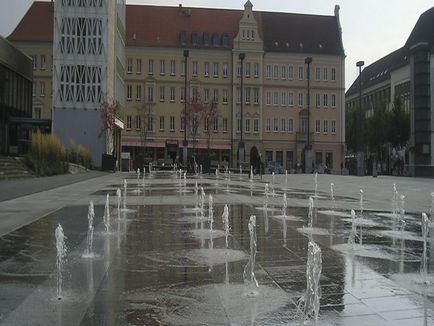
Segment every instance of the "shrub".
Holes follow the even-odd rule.
[[[68,162],[69,162],[81,165],[89,169],[91,169],[93,164],[92,157],[91,153],[87,148],[80,144],[78,146],[72,139],[70,142],[70,147],[67,151],[67,158]]]
[[[44,134],[39,131],[32,134],[32,143],[30,152],[27,158],[28,165],[33,168],[36,174],[42,176],[46,176],[65,173],[68,171],[68,167],[65,161],[65,150],[57,137],[51,134]]]

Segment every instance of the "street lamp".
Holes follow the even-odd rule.
[[[312,147],[310,143],[310,65],[312,62],[312,57],[306,57],[305,59],[305,63],[307,66],[307,117],[308,115],[307,122],[307,144],[305,150],[305,172],[307,173],[311,173],[312,171]]]
[[[188,74],[187,65],[187,61],[189,54],[189,50],[185,50],[183,51],[184,61],[184,130],[183,151],[183,160],[184,168],[187,168],[188,143],[186,135],[187,130],[187,77],[187,72]]]
[[[240,128],[241,135],[240,136],[240,140],[238,148],[238,158],[239,162],[244,162],[245,160],[245,148],[243,140],[243,61],[245,58],[245,53],[239,53],[239,59],[241,62],[241,67],[240,71],[241,79],[241,86],[240,95],[241,99],[240,108],[241,119]]]
[[[364,61],[359,61],[355,64],[359,69],[359,106],[358,115],[359,121],[358,125],[357,144],[357,176],[364,176],[364,169],[365,171],[364,162],[363,139],[364,118],[364,114],[362,108],[362,68],[364,65]]]

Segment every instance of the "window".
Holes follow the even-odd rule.
[[[331,101],[332,103],[331,104],[333,108],[336,108],[336,95],[334,94],[332,94]]]
[[[286,130],[286,119],[282,118],[281,121],[281,129],[280,127],[281,132],[287,131]]]
[[[246,119],[245,122],[245,131],[249,133],[250,133],[250,119]]]
[[[319,108],[321,103],[321,96],[318,92],[316,95],[316,107]]]
[[[153,68],[154,70],[153,65],[154,67],[153,63],[153,60],[151,59],[149,59],[148,64],[148,73],[149,75],[153,75]]]
[[[241,63],[237,63],[237,77],[240,77],[241,75]]]
[[[219,92],[218,89],[214,88],[216,89],[213,89],[213,101],[216,103],[218,103],[219,96]]]
[[[32,60],[33,69],[36,69],[37,67],[37,55],[33,55],[31,56]]]
[[[240,132],[241,130],[241,119],[237,119],[237,132]]]
[[[236,92],[236,102],[237,104],[241,103],[241,92],[239,87],[237,87]]]
[[[251,88],[249,87],[248,86],[245,90],[245,102],[246,104],[250,104],[251,94]]]
[[[154,92],[153,92],[154,90],[152,86],[150,86],[149,88],[148,86],[147,93],[147,97],[148,103],[151,102],[151,103],[154,102]]]
[[[325,161],[326,159],[326,166],[330,169],[334,168],[333,167],[333,152],[326,152]]]
[[[303,93],[299,93],[298,96],[298,106],[302,107],[303,105],[303,97],[304,99]]]
[[[271,131],[271,120],[268,118],[267,117],[266,124],[266,131],[269,132]]]
[[[321,131],[321,125],[320,120],[316,120],[315,123],[315,131],[316,133],[320,133]]]
[[[283,165],[283,151],[276,151],[276,162],[280,164],[282,167]]]
[[[303,80],[303,66],[299,66],[298,69],[298,78],[299,80]]]
[[[185,75],[185,67],[186,69],[185,64],[185,60],[183,60],[181,66],[181,77],[184,77]]]
[[[130,74],[132,73],[132,59],[128,58],[130,59],[127,59],[127,73]]]
[[[132,87],[131,85],[127,85],[127,100],[130,101],[132,100]]]
[[[336,120],[331,120],[331,133],[336,133]]]
[[[32,95],[35,96],[36,96],[37,90],[37,85],[36,81],[33,81],[32,86]]]
[[[160,60],[160,75],[165,75],[165,60]]]
[[[164,102],[165,98],[165,88],[166,87],[162,86],[160,88],[160,102]]]
[[[276,90],[273,94],[273,105],[276,106],[279,104],[279,94]]]
[[[40,96],[43,97],[45,96],[45,82],[40,82]]]
[[[171,76],[175,76],[176,72],[176,62],[175,60],[171,60],[170,65],[170,74]]]
[[[331,68],[331,79],[332,81],[336,81],[336,68],[332,67],[334,68]]]
[[[141,74],[142,72],[142,61],[141,59],[137,59],[136,62],[136,72],[137,74]]]
[[[204,91],[204,97],[203,99],[204,103],[209,103],[209,88],[205,88]]]
[[[204,75],[205,77],[209,77],[209,62],[205,62],[204,65]]]
[[[132,123],[132,119],[131,115],[127,115],[127,129],[131,129]]]
[[[324,67],[323,70],[323,80],[326,81],[328,80],[328,67]]]
[[[228,102],[228,89],[223,89],[223,100],[222,98],[223,104],[227,104]]]
[[[270,79],[271,77],[271,65],[266,65],[266,70],[265,75],[266,79]]]
[[[185,92],[185,88],[183,87],[181,87],[180,92],[181,90],[180,97],[181,103],[185,101],[185,96],[186,96]]]
[[[228,120],[227,118],[223,118],[223,132],[227,132],[228,128]]]
[[[259,132],[259,119],[254,119],[254,132]]]
[[[223,72],[223,77],[226,78],[228,77],[228,65],[227,63],[223,63],[223,70],[222,68]]]
[[[293,168],[294,166],[294,155],[293,151],[286,151],[286,169],[289,170]]]
[[[195,102],[193,103],[197,102],[197,87],[192,87],[192,94],[191,98],[192,102]]]
[[[246,63],[245,68],[246,72],[245,70],[245,74],[246,78],[250,78],[251,74],[251,67],[250,63]]]
[[[281,79],[284,80],[287,78],[287,67],[282,65],[281,68]]]
[[[259,104],[259,88],[253,88],[253,94],[254,100],[254,104]]]
[[[273,124],[273,128],[274,132],[278,132],[279,130],[279,120],[278,118],[274,118]]]
[[[184,131],[186,126],[185,125],[185,118],[183,117],[181,117],[181,131]]]
[[[324,94],[323,97],[323,105],[324,107],[328,107],[328,94]]]
[[[289,119],[288,122],[288,133],[293,133],[293,119]]]
[[[308,127],[308,123],[307,118],[302,118],[300,122],[301,122],[301,127],[300,125],[301,129],[300,127],[302,133],[306,133],[308,128],[306,127]]]
[[[265,151],[265,162],[269,162],[273,160],[273,152],[271,151]]]
[[[198,65],[197,61],[193,61],[192,64],[192,74],[193,76],[197,76],[198,72]]]
[[[294,104],[294,94],[291,92],[289,92],[288,95],[288,104],[291,106],[295,105]]]
[[[324,120],[323,123],[323,131],[324,133],[328,133],[328,120]]]
[[[317,67],[315,70],[316,74],[315,72],[315,78],[318,82],[320,80],[321,76],[321,71],[320,67]]]
[[[164,123],[165,125],[165,119],[164,119],[165,117],[164,116],[160,116],[160,131],[163,131],[165,128]]]
[[[175,129],[175,116],[170,116],[170,131],[174,131]]]
[[[140,130],[141,128],[141,119],[140,115],[137,115],[136,118],[136,129]]]
[[[171,102],[175,102],[176,98],[176,89],[175,87],[171,87],[170,90],[170,100]]]
[[[204,131],[208,131],[209,129],[209,121],[207,117],[205,120],[204,118]]]
[[[321,166],[323,163],[323,157],[322,152],[315,152],[315,163],[317,166]]]
[[[219,74],[219,65],[218,63],[214,63],[213,66],[213,74],[214,78],[217,78]]]
[[[218,131],[218,118],[213,118],[213,131],[216,132]]]
[[[254,63],[254,77],[257,78],[258,78],[259,74],[259,65],[258,63]]]
[[[266,93],[266,105],[271,105],[271,93],[272,92],[268,91]]]
[[[281,106],[286,106],[287,104],[287,94],[286,92],[282,92],[281,95]]]
[[[141,100],[141,85],[136,85],[136,100],[139,101]]]
[[[292,80],[294,79],[294,68],[291,64],[288,68],[288,77],[291,81]]]
[[[274,65],[273,68],[273,77],[274,79],[278,79],[279,75],[279,67],[278,65]]]
[[[41,55],[40,58],[40,66],[41,70],[47,69],[46,68],[46,57],[45,55]]]
[[[41,119],[41,108],[39,107],[35,107],[34,110],[34,116],[32,116],[36,119]]]

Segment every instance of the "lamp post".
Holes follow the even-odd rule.
[[[308,115],[307,122],[307,142],[305,150],[305,172],[307,173],[311,173],[312,171],[312,147],[310,143],[310,65],[312,62],[312,57],[306,57],[305,59],[305,63],[307,66],[307,117]]]
[[[187,68],[187,61],[189,54],[189,50],[185,50],[183,51],[184,61],[184,130],[183,151],[183,160],[184,168],[187,168],[188,148],[188,143],[186,135],[187,129],[187,75],[188,71]]]
[[[241,121],[240,126],[240,133],[241,131],[240,137],[240,141],[238,147],[238,159],[240,163],[245,161],[245,148],[243,140],[243,61],[245,58],[245,53],[239,53],[239,59],[241,62],[240,73],[241,81],[240,79],[241,84],[240,95],[241,99],[240,106],[240,112],[241,118],[240,116]]]
[[[357,137],[357,176],[364,176],[365,167],[364,164],[363,138],[364,118],[364,114],[362,108],[362,68],[364,65],[364,61],[359,61],[355,64],[359,69],[359,97],[358,120],[359,118]]]

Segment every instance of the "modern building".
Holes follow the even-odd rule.
[[[404,46],[373,63],[365,68],[362,73],[353,83],[346,93],[346,108],[351,109],[359,107],[360,93],[359,85],[361,77],[362,93],[362,108],[366,117],[372,116],[375,109],[382,105],[386,105],[390,110],[395,100],[399,100],[402,106],[410,115],[411,136],[407,147],[408,157],[406,164],[408,173],[413,176],[434,176],[434,97],[430,94],[434,94],[434,35],[432,31],[434,27],[434,7],[421,15]]]
[[[0,36],[0,153],[14,155],[27,153],[30,137],[30,133],[34,127],[49,128],[49,121],[45,121],[40,119],[32,119],[32,59],[26,55],[15,47],[8,41]]]
[[[304,154],[308,139],[313,151],[315,167],[321,168],[326,165],[333,170],[339,170],[344,158],[345,143],[344,88],[345,57],[339,19],[339,6],[335,8],[334,15],[326,16],[254,11],[252,2],[248,1],[240,10],[133,5],[126,5],[125,60],[125,128],[122,133],[122,151],[131,153],[133,159],[141,158],[175,160],[181,158],[184,135],[188,139],[189,154],[195,151],[198,157],[206,157],[218,162],[229,162],[234,168],[241,162],[255,165],[260,154],[263,162],[276,161],[289,171],[304,162]],[[35,2],[9,38],[18,46],[27,46],[26,53],[39,57],[40,43],[49,38],[52,43],[52,35],[48,26],[40,33],[28,34],[27,39],[22,39],[23,27],[41,17],[50,21],[52,14],[49,3]],[[310,72],[310,111],[308,115],[306,57],[311,57]],[[241,140],[245,149],[245,157],[237,158],[238,148]],[[210,113],[200,115],[198,111]],[[184,120],[184,108],[187,114]]]

